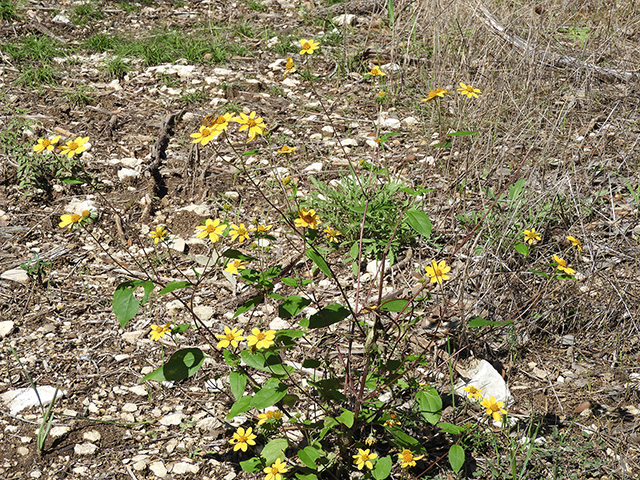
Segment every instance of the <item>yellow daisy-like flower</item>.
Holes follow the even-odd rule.
[[[300,40],[301,48],[302,48],[300,52],[301,55],[307,54],[310,55],[314,53],[314,51],[318,49],[320,45],[320,43],[313,40],[302,39]]]
[[[457,90],[460,94],[465,95],[469,98],[474,98],[472,97],[478,98],[478,94],[482,94],[481,90],[478,89],[460,82],[460,86]]]
[[[337,243],[339,241],[337,237],[342,235],[343,234],[339,231],[331,228],[332,227],[327,226],[324,230],[325,234],[326,232],[326,237],[329,242],[335,242]]]
[[[577,247],[579,253],[582,253],[583,251],[581,242],[577,238],[570,236],[565,237],[570,241],[573,246]]]
[[[562,271],[568,274],[569,275],[574,275],[576,272],[576,270],[569,268],[567,262],[563,259],[554,254],[553,256],[553,260],[557,263],[557,266],[558,270]]]
[[[53,151],[55,145],[59,140],[61,136],[57,136],[51,139],[49,138],[41,138],[37,140],[37,145],[33,146],[33,150],[38,153],[45,151]]]
[[[252,111],[249,115],[243,114],[245,113],[240,113],[240,117],[235,117],[233,120],[241,124],[238,130],[240,132],[248,129],[249,136],[247,141],[251,141],[258,135],[262,135],[266,127],[261,117],[256,117],[256,112]]]
[[[424,455],[414,455],[409,449],[405,449],[400,453],[398,455],[398,459],[401,464],[401,468],[406,469],[416,466],[416,461],[422,459]]]
[[[283,145],[283,146],[279,151],[278,149],[277,153],[282,154],[288,154],[293,153],[296,151],[296,147],[288,147],[287,145]]]
[[[257,349],[268,348],[274,343],[275,335],[276,332],[274,330],[270,330],[262,332],[257,328],[253,328],[251,332],[253,334],[247,337],[247,342],[249,346],[255,346]]]
[[[149,234],[152,239],[154,240],[154,244],[156,244],[160,242],[160,241],[164,241],[167,234],[168,233],[166,229],[162,226],[157,226],[156,229]]]
[[[233,242],[237,238],[239,243],[243,243],[249,237],[249,233],[247,229],[243,223],[238,224],[240,225],[230,224],[230,235]]]
[[[245,429],[241,427],[239,427],[231,440],[229,440],[230,445],[235,443],[233,451],[241,450],[244,452],[246,452],[249,445],[254,445],[257,443],[253,440],[258,436],[252,433],[252,428]]]
[[[246,338],[242,336],[243,330],[238,330],[235,328],[231,329],[225,325],[224,330],[224,334],[216,334],[215,336],[220,340],[217,344],[217,348],[226,348],[230,345],[234,347],[234,348],[238,347],[238,342],[242,341]]]
[[[317,229],[318,225],[321,223],[319,215],[316,213],[314,209],[309,209],[301,208],[299,212],[298,211],[299,218],[295,219],[295,225],[299,227],[314,229]]]
[[[165,336],[165,334],[171,332],[171,322],[167,322],[164,326],[156,325],[151,325],[150,337],[152,341],[157,341],[161,338]]]
[[[523,232],[524,236],[524,240],[525,242],[531,244],[529,245],[534,244],[541,240],[541,234],[538,232],[533,228],[530,230],[526,230]]]
[[[214,129],[218,132],[218,134],[228,129],[229,123],[233,117],[233,113],[227,113],[222,115],[219,115],[211,122],[209,126]]]
[[[435,90],[431,90],[428,95],[427,98],[422,99],[422,101],[430,102],[438,98],[444,98],[446,94],[447,96],[451,93],[446,89],[439,88]]]
[[[462,389],[467,393],[468,398],[471,399],[479,400],[483,397],[482,392],[483,391],[479,389],[472,385],[467,386]]]
[[[219,236],[223,233],[227,226],[226,224],[221,224],[219,219],[212,220],[208,218],[205,222],[205,225],[201,225],[196,227],[197,230],[203,230],[196,235],[197,238],[204,238],[208,236],[212,243],[215,243],[219,241]]]
[[[263,470],[267,474],[264,480],[280,480],[283,478],[281,474],[287,472],[286,464],[278,458],[271,466],[267,467]]]
[[[229,262],[224,270],[224,271],[234,275],[238,274],[240,269],[241,270],[246,269],[249,262],[247,261],[240,260],[236,259],[235,261]]]
[[[268,421],[272,420],[276,421],[281,420],[281,419],[283,415],[281,411],[277,409],[275,410],[269,410],[264,413],[258,414],[259,422],[258,420],[258,425],[262,425]]]
[[[85,143],[89,141],[89,137],[78,137],[74,140],[70,141],[65,145],[61,147],[61,155],[67,155],[70,159],[75,155],[86,151]]]
[[[68,215],[70,214],[60,215],[61,222],[59,223],[59,227],[62,228],[68,227],[69,230],[71,230],[78,226],[85,217],[82,215],[74,214]]]
[[[371,461],[377,458],[377,454],[371,453],[369,449],[363,450],[358,448],[358,454],[353,456],[354,460],[353,463],[357,466],[359,470],[362,470],[365,465],[369,469],[373,469],[373,465]]]
[[[443,260],[438,263],[434,260],[432,260],[431,264],[425,267],[426,273],[429,278],[430,276],[430,283],[435,283],[442,284],[444,280],[448,280],[450,277],[446,274],[452,269],[447,265],[445,260]]]
[[[378,99],[383,99],[387,96],[386,92],[382,91],[378,93],[377,96]]]
[[[219,135],[223,131],[212,127],[201,126],[198,132],[190,134],[190,137],[194,138],[193,143],[201,143],[202,146],[206,146],[215,136]]]
[[[287,186],[290,182],[291,184],[291,178],[289,176],[285,176],[287,177],[282,178],[281,182],[283,186]]]
[[[379,66],[375,65],[375,67],[374,65],[369,73],[369,75],[374,76],[386,76],[386,74],[385,72],[381,70]]]
[[[504,402],[500,401],[496,401],[495,397],[491,395],[490,399],[484,398],[480,405],[486,409],[486,414],[493,417],[493,419],[497,422],[501,420],[502,415],[508,414],[504,407]]]
[[[250,227],[249,231],[257,233],[258,235],[262,234],[266,234],[268,231],[272,229],[272,225],[268,225],[256,224],[256,226]]]
[[[294,62],[292,58],[288,57],[286,60],[284,76],[286,77],[286,76],[295,72],[296,72],[296,70]]]

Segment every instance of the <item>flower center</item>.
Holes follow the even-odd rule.
[[[257,124],[257,122],[253,119],[249,118],[247,122],[248,126],[251,128],[255,127]]]
[[[219,116],[214,120],[214,124],[216,124],[220,125],[226,123],[226,121],[224,117],[223,116]]]
[[[264,332],[260,332],[256,337],[259,339],[257,340],[264,340],[266,338],[266,334]]]
[[[50,144],[51,146],[51,143],[49,139],[45,139],[42,143],[42,144],[45,148],[49,146]]]
[[[71,220],[74,224],[75,223],[79,222],[82,218],[81,216],[77,214],[73,214],[71,218]]]
[[[79,146],[76,142],[71,142],[69,145],[69,149],[71,150],[75,150],[80,147]]]
[[[207,224],[206,230],[208,233],[212,233],[215,232],[216,228],[216,226],[212,224],[208,225]]]
[[[311,44],[310,46],[309,42],[305,42],[303,45],[303,49],[305,50],[309,50],[311,48]]]
[[[209,136],[211,132],[210,131],[208,128],[205,128],[202,132],[202,136],[205,137]]]

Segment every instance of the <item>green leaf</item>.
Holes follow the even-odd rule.
[[[153,380],[156,381],[171,381],[182,380],[191,377],[200,369],[205,358],[203,351],[197,348],[185,348],[177,351],[172,355],[167,363],[143,377],[141,381]]]
[[[241,306],[237,309],[233,317],[234,318],[262,303],[264,300],[264,295],[258,295],[253,297],[248,300]]]
[[[182,325],[177,325],[171,329],[172,334],[179,334],[184,332],[190,328],[191,324],[180,324]]]
[[[390,456],[385,456],[378,459],[372,471],[372,476],[377,480],[384,480],[390,475],[393,463],[393,462]]]
[[[251,404],[252,398],[250,395],[242,397],[238,400],[232,405],[226,418],[228,421],[232,419],[236,416],[249,410],[252,408]]]
[[[251,402],[251,407],[258,409],[263,409],[272,406],[281,400],[287,394],[287,386],[276,379],[270,378],[258,392],[253,395]]]
[[[424,212],[416,210],[407,210],[405,217],[406,222],[418,233],[426,238],[430,238],[432,229],[432,225],[428,215]]]
[[[302,363],[302,367],[305,368],[309,368],[313,369],[317,368],[321,366],[321,362],[317,360],[313,359],[305,359]]]
[[[347,410],[343,408],[343,412],[337,417],[335,419],[349,428],[353,426],[355,418],[353,412]]]
[[[512,202],[518,200],[522,193],[526,182],[523,178],[516,181],[509,189],[508,200]]]
[[[231,372],[229,378],[231,392],[236,400],[239,400],[244,394],[247,382],[247,377],[244,373],[236,372]]]
[[[328,326],[341,321],[350,316],[350,311],[346,308],[339,304],[333,303],[320,310],[308,319],[303,319],[299,322],[301,326],[311,328],[319,328]]]
[[[427,421],[432,424],[436,424],[440,418],[442,407],[442,402],[441,398],[433,386],[426,389],[418,391],[416,395],[416,398],[420,412]]]
[[[122,327],[125,328],[128,322],[138,313],[140,304],[145,304],[155,285],[150,281],[145,281],[137,280],[124,282],[117,286],[113,296],[112,306],[114,313]],[[144,288],[144,295],[141,301],[138,301],[133,292],[139,287]]]
[[[329,378],[321,380],[313,381],[309,380],[309,384],[316,388],[323,400],[347,401],[346,397],[341,391],[344,386],[341,379],[337,378]]]
[[[306,252],[306,256],[312,260],[318,267],[327,277],[331,277],[331,272],[327,264],[323,258],[317,253],[312,249],[308,249]]]
[[[297,295],[291,295],[283,300],[283,302],[279,305],[278,312],[279,316],[284,319],[293,317],[300,313],[303,309],[311,303],[311,299],[304,298]]]
[[[466,431],[469,428],[462,426],[460,426],[453,424],[445,422],[441,422],[436,425],[444,432],[447,433],[454,435],[458,435]]]
[[[226,258],[242,260],[247,261],[252,261],[256,260],[256,258],[251,256],[246,255],[239,251],[234,249],[228,249],[224,252],[223,252],[221,256]]]
[[[319,435],[317,439],[317,441],[322,441],[325,436],[331,429],[337,425],[338,425],[338,423],[334,418],[330,417],[326,417],[322,420],[324,421],[324,426]],[[344,398],[345,402],[347,400],[345,396]]]
[[[225,359],[225,363],[230,366],[236,366],[240,364],[240,360],[239,356],[234,353],[233,353],[227,349],[223,349],[223,355]]]
[[[250,473],[260,471],[263,469],[263,465],[258,457],[253,457],[247,460],[240,462],[240,465],[243,470]]]
[[[282,364],[282,360],[277,352],[269,351],[259,351],[255,353],[251,353],[248,349],[241,352],[241,359],[249,366],[256,369],[276,375],[281,376],[292,373],[294,368]]]
[[[448,454],[449,462],[453,470],[456,474],[460,471],[464,464],[465,458],[465,453],[463,448],[459,445],[454,445],[451,446]]]
[[[298,456],[301,461],[308,467],[312,469],[317,469],[316,460],[327,455],[323,451],[316,448],[312,446],[308,446],[297,452]]]
[[[297,287],[298,285],[298,284],[297,280],[287,277],[285,277],[280,280],[285,284],[285,285],[293,287]]]
[[[83,184],[87,182],[83,179],[79,177],[66,177],[59,180],[62,181],[60,182],[71,184]]]
[[[160,295],[166,294],[176,290],[186,288],[192,286],[191,282],[185,281],[175,281],[175,280],[171,282],[157,294]]]
[[[294,477],[298,480],[318,480],[318,478],[316,474],[310,473],[296,473],[296,477]]]
[[[422,448],[421,443],[416,439],[407,434],[398,427],[397,426],[388,428],[398,446],[404,449],[405,448],[416,451]]]
[[[400,299],[395,299],[397,300],[392,300],[384,302],[380,307],[381,311],[393,312],[397,313],[403,311],[403,310],[409,302],[408,300]]]
[[[522,255],[526,257],[527,256],[528,256],[530,251],[528,246],[525,244],[519,243],[515,245],[515,250]]]
[[[451,136],[472,136],[478,134],[478,131],[458,131],[460,132],[455,132],[449,133],[446,135]]]
[[[470,319],[468,323],[468,327],[473,328],[481,327],[486,326],[500,327],[508,325],[513,323],[513,318],[502,322],[486,320],[481,317],[475,317]]]
[[[270,465],[274,463],[278,458],[282,459],[285,457],[284,453],[288,446],[288,441],[284,438],[276,438],[267,443],[263,449],[260,454],[265,461],[266,465]]]

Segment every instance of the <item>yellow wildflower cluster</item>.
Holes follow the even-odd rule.
[[[85,210],[78,214],[65,214],[60,216],[59,228],[68,228],[70,231],[77,227],[83,225],[92,221],[92,214],[89,210]]]
[[[33,150],[37,153],[45,153],[50,152],[57,153],[68,156],[68,158],[72,158],[74,155],[78,155],[87,150],[87,143],[90,137],[77,137],[73,140],[69,140],[65,145],[57,145],[61,137],[59,136],[41,138],[37,140],[37,144],[33,146]]]
[[[568,275],[574,275],[576,271],[568,266],[567,261],[555,254],[551,257],[558,270]],[[534,245],[542,239],[541,234],[534,229],[536,228],[531,228],[531,230],[524,230],[523,234],[524,236],[524,242],[530,245]],[[583,250],[580,240],[572,236],[567,236],[566,239],[573,246],[577,248],[579,254],[581,254]]]
[[[228,130],[229,122],[234,122],[240,124],[238,131],[241,132],[247,130],[248,134],[248,142],[252,140],[258,135],[262,135],[266,129],[266,125],[261,117],[257,117],[255,111],[251,111],[249,114],[241,113],[236,118],[230,112],[219,116],[209,115],[204,118],[198,132],[190,134],[193,139],[193,143],[199,143],[204,147],[215,138]]]
[[[479,89],[475,88],[460,81],[458,90],[459,94],[469,97],[467,98],[478,98],[478,95],[483,92]],[[446,89],[442,88],[438,88],[434,90],[431,90],[426,98],[421,99],[422,102],[430,102],[439,98],[443,98],[447,95],[452,94]]]

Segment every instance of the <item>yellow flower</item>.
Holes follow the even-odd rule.
[[[249,233],[247,229],[243,223],[238,224],[240,225],[230,224],[230,235],[233,242],[238,238],[239,243],[243,243],[247,238],[248,240]]]
[[[321,223],[319,215],[317,215],[314,209],[305,210],[305,208],[301,208],[299,212],[299,218],[295,219],[295,225],[299,227],[314,229],[317,229],[319,223]]]
[[[282,179],[281,181],[283,186],[287,186],[291,181],[291,178],[288,176],[287,176],[283,178]]]
[[[247,339],[248,345],[251,346],[255,345],[259,349],[265,348],[269,348],[274,342],[276,332],[274,330],[270,330],[262,332],[257,328],[253,328],[251,332],[252,334]]]
[[[285,77],[290,74],[296,72],[296,70],[293,59],[289,56],[286,60],[285,70],[284,75]]]
[[[224,271],[229,273],[233,275],[239,274],[239,270],[246,269],[249,262],[247,261],[240,260],[236,259],[235,261],[229,262],[224,270]]]
[[[566,260],[563,259],[554,254],[553,256],[553,260],[557,263],[557,268],[562,271],[568,274],[569,275],[573,275],[577,272],[575,270],[568,267]]]
[[[539,232],[536,232],[534,228],[530,229],[532,230],[526,230],[522,233],[524,233],[524,241],[530,244],[534,244],[541,240],[541,236]]]
[[[215,336],[220,340],[217,344],[217,348],[226,348],[230,345],[234,347],[238,347],[238,342],[242,341],[246,338],[242,336],[243,330],[238,330],[235,328],[231,329],[225,325],[224,330],[224,334],[216,334]]]
[[[405,449],[400,453],[398,454],[398,458],[401,464],[401,468],[408,469],[408,468],[416,466],[416,461],[422,459],[424,455],[415,456],[409,449]]]
[[[227,226],[226,224],[221,224],[219,219],[212,220],[208,218],[205,222],[205,225],[201,225],[196,227],[197,230],[203,230],[195,236],[198,238],[204,238],[208,236],[212,243],[215,243],[219,241],[219,236],[223,233]]]
[[[443,98],[451,93],[448,90],[440,88],[438,88],[438,89],[430,91],[427,98],[422,99],[423,103],[425,101],[430,102],[435,99],[438,98]]]
[[[377,441],[377,439],[372,435],[374,434],[370,434],[364,441],[364,442],[367,446],[371,446],[375,444]]]
[[[302,48],[300,52],[301,55],[306,54],[310,55],[314,53],[314,51],[318,49],[320,44],[311,39],[309,40],[305,39],[301,39],[300,42]]]
[[[581,243],[577,238],[570,236],[565,237],[571,242],[573,246],[577,247],[577,248],[580,254],[583,251]]]
[[[430,282],[442,284],[444,280],[448,280],[450,278],[447,274],[451,269],[446,263],[445,259],[438,263],[434,260],[432,260],[431,264],[425,267],[426,272],[428,277],[430,277]]]
[[[293,153],[296,151],[296,147],[288,147],[287,145],[283,145],[283,146],[279,151],[278,149],[277,153],[282,154],[286,154]]]
[[[476,401],[481,399],[483,397],[482,393],[482,390],[479,389],[472,385],[470,385],[463,388],[463,391],[467,392],[467,395],[469,399],[475,399]]]
[[[249,136],[247,142],[252,140],[258,135],[262,135],[266,126],[261,117],[256,118],[256,112],[252,111],[249,115],[243,114],[245,113],[240,113],[240,117],[235,117],[233,120],[241,124],[238,130],[240,132],[248,129]]]
[[[167,233],[167,230],[162,226],[157,226],[155,230],[155,231],[150,232],[150,237],[155,240],[154,241],[154,245],[161,241],[164,241]]]
[[[337,237],[342,235],[340,231],[331,228],[331,227],[327,226],[324,230],[325,234],[326,232],[326,237],[329,242],[336,242],[337,244],[338,240]]]
[[[67,144],[61,147],[61,155],[68,155],[69,158],[72,158],[75,154],[79,154],[85,151],[87,149],[84,145],[89,139],[89,137],[77,137],[75,140],[67,142]]]
[[[384,427],[392,427],[401,425],[401,422],[397,420],[393,419],[387,419],[383,424]]]
[[[281,473],[285,473],[288,471],[285,463],[278,458],[271,466],[267,467],[263,471],[267,474],[264,480],[281,480],[282,478]]]
[[[374,76],[386,76],[386,74],[385,72],[381,70],[379,66],[375,65],[375,67],[374,65],[369,73],[369,75]]]
[[[258,414],[259,422],[258,420],[258,425],[262,425],[268,421],[273,420],[277,421],[281,419],[283,414],[280,410],[276,409],[277,410],[269,410],[264,413]]]
[[[386,97],[386,92],[382,91],[378,93],[377,96],[378,99],[382,99]]]
[[[150,337],[152,341],[156,341],[165,336],[165,334],[171,332],[171,322],[167,322],[164,326],[155,325],[151,325]]]
[[[504,402],[500,401],[496,401],[495,397],[491,396],[489,399],[485,398],[482,400],[481,404],[486,410],[486,414],[493,417],[493,419],[497,422],[501,420],[501,414],[505,414],[508,412],[503,408]]]
[[[82,215],[74,214],[70,215],[68,214],[60,216],[61,222],[59,223],[59,227],[62,228],[68,227],[69,230],[71,230],[81,223],[84,218]]]
[[[353,456],[354,460],[353,462],[358,468],[360,471],[365,465],[369,469],[373,469],[373,465],[371,461],[377,458],[377,454],[371,453],[369,449],[366,450],[358,449],[358,454]]]
[[[256,232],[258,235],[262,234],[266,234],[272,227],[272,225],[266,225],[256,224],[256,226],[252,227],[251,226],[249,230],[252,232]]]
[[[457,90],[460,94],[465,95],[469,98],[474,98],[472,97],[478,98],[478,94],[482,94],[481,90],[475,88],[469,85],[463,84],[465,83],[460,82],[460,86]]]
[[[215,130],[214,136],[216,136],[228,129],[229,122],[233,119],[233,113],[227,113],[223,115],[219,115],[213,119],[206,127]]]
[[[240,426],[229,442],[231,444],[235,444],[233,451],[241,450],[246,453],[248,445],[255,445],[256,443],[254,440],[257,436],[252,433],[252,429],[251,427],[246,430]]]
[[[198,132],[190,134],[190,137],[194,138],[193,143],[201,143],[202,146],[206,146],[215,136],[219,135],[223,131],[211,127],[201,126]]]
[[[40,153],[46,150],[53,151],[55,145],[59,140],[61,136],[57,136],[51,139],[47,138],[41,138],[37,140],[37,145],[33,146],[33,150]]]

